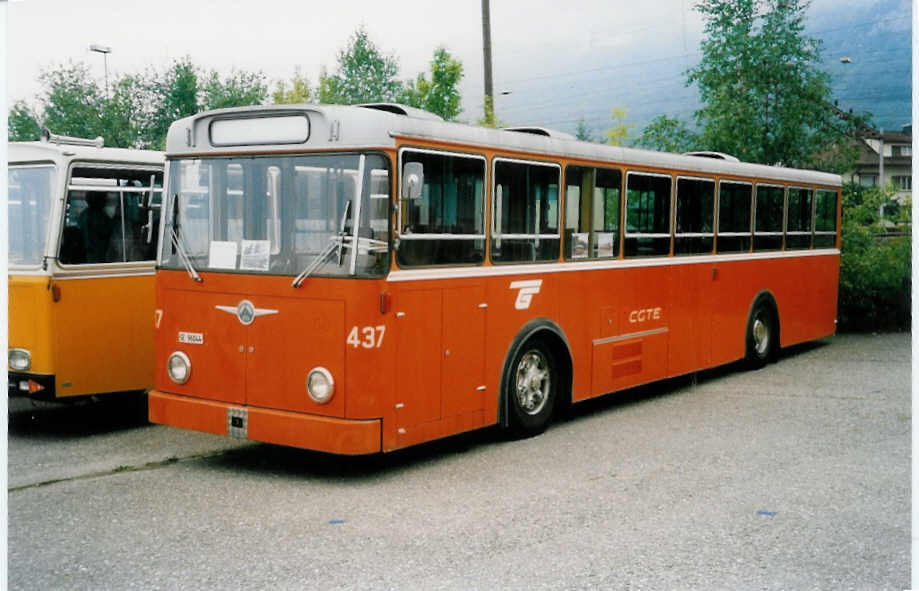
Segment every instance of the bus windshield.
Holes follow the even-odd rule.
[[[305,272],[314,276],[382,276],[388,268],[389,254],[390,187],[388,161],[380,154],[326,154],[316,155],[209,158],[171,160],[161,265],[165,268],[204,271],[255,273],[296,276]]]
[[[8,170],[9,196],[8,207],[9,225],[9,247],[8,264],[13,265],[36,266],[42,263],[48,229],[48,223],[52,201],[55,168],[51,165],[29,166],[11,166]]]

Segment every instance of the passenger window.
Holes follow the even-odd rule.
[[[558,200],[560,169],[557,165],[501,160],[496,160],[494,166],[494,196],[495,200],[493,226],[492,257],[493,262],[517,262],[554,260],[558,258],[560,242]]]
[[[625,246],[625,257],[664,256],[670,254],[670,216],[672,179],[668,176],[637,173],[629,172],[627,176]]]
[[[812,189],[798,188],[791,188],[788,192],[787,214],[785,246],[786,250],[791,249],[809,249],[811,245],[813,194]]]
[[[621,175],[619,170],[570,166],[566,167],[566,178],[565,259],[609,258],[617,256],[619,249],[619,230]]]
[[[151,170],[127,170],[115,168],[103,168],[77,167],[72,170],[68,189],[58,261],[65,265],[114,263],[155,260],[156,255],[157,233],[162,195],[162,172]]]
[[[751,222],[753,194],[752,184],[739,182],[721,181],[719,185],[719,209],[718,213],[717,252],[749,252],[751,245]]]
[[[711,254],[713,250],[714,234],[714,204],[715,183],[713,179],[686,178],[678,178],[677,182],[676,203],[676,222],[674,244],[674,254]]]
[[[830,248],[835,247],[836,242],[837,193],[835,191],[820,190],[816,191],[814,246],[816,248]]]
[[[423,183],[420,198],[401,201],[401,229],[397,254],[397,263],[404,267],[446,264],[478,264],[484,260],[485,243],[484,220],[484,196],[485,158],[476,156],[406,150],[401,153],[401,167],[410,162],[422,163],[423,169]]]
[[[782,249],[784,206],[784,187],[769,185],[757,185],[756,192],[754,239],[754,250],[758,251]]]

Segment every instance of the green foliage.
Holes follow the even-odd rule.
[[[612,127],[606,130],[607,140],[608,145],[623,146],[628,144],[630,130],[634,128],[634,124],[630,124],[626,123],[626,110],[614,107],[612,111],[611,119],[613,123]]]
[[[144,146],[154,149],[163,149],[169,125],[175,120],[195,114],[198,110],[199,77],[197,68],[191,63],[190,58],[176,60],[162,73],[150,69],[143,74],[141,86],[147,108],[147,111],[141,135]]]
[[[44,71],[39,78],[46,91],[42,112],[42,124],[55,133],[86,138],[93,138],[103,134],[102,114],[106,100],[104,91],[90,75],[88,67],[81,63],[71,63],[56,69]]]
[[[454,59],[443,46],[435,50],[433,59],[430,63],[431,73],[431,81],[428,80],[425,73],[420,73],[414,81],[410,80],[406,82],[401,95],[398,101],[410,106],[417,107],[438,115],[449,121],[455,120],[460,111],[460,94],[457,86],[463,76],[463,66],[459,61]]]
[[[299,68],[295,68],[294,74],[290,81],[290,89],[288,90],[286,81],[282,80],[277,82],[275,91],[272,95],[273,102],[276,104],[297,104],[310,102],[311,96],[310,84],[308,78],[302,74]]]
[[[205,110],[261,104],[265,102],[268,90],[264,75],[260,72],[251,72],[235,70],[222,78],[216,71],[210,72],[206,77],[202,90],[201,105]]]
[[[174,121],[207,109],[263,103],[268,92],[262,73],[235,71],[224,77],[213,71],[206,74],[194,65],[189,58],[174,61],[164,72],[151,69],[139,73],[115,76],[108,94],[89,73],[89,68],[81,63],[64,65],[46,70],[39,77],[45,92],[38,97],[39,109],[35,114],[23,100],[15,104],[10,113],[10,141],[35,140],[42,125],[54,133],[86,138],[103,137],[107,146],[163,150],[169,125]]]
[[[321,103],[352,104],[381,101],[386,102],[396,101],[402,92],[402,83],[397,79],[398,71],[398,60],[393,56],[385,56],[370,39],[366,30],[361,26],[349,40],[347,47],[339,52],[337,58],[338,66],[334,75],[323,71],[320,77],[318,96]]]
[[[699,139],[696,134],[685,125],[681,120],[669,117],[665,115],[661,115],[652,119],[635,142],[636,146],[665,152],[682,153],[698,149]]]
[[[908,329],[910,325],[911,276],[910,207],[908,203],[902,206],[893,200],[894,192],[891,187],[867,189],[850,183],[843,188],[843,208],[841,258],[838,317],[840,330]]]
[[[705,20],[702,59],[697,66],[687,71],[687,84],[697,83],[703,105],[696,113],[702,144],[709,149],[730,153],[745,161],[805,168],[814,167],[816,162],[824,169],[843,170],[853,162],[851,151],[833,149],[839,142],[852,134],[857,124],[852,118],[840,116],[831,106],[829,75],[819,69],[821,47],[819,42],[804,35],[804,18],[809,5],[809,0],[700,0],[696,7]]]
[[[583,117],[578,119],[575,137],[579,140],[590,142],[594,142],[595,140],[588,125]]]
[[[38,118],[32,111],[26,102],[20,100],[13,104],[8,117],[8,141],[34,141],[39,139],[41,130]]]

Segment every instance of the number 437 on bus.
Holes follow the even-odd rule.
[[[386,328],[384,324],[376,326],[368,326],[362,327],[354,326],[351,330],[346,340],[347,344],[355,348],[363,347],[368,349],[379,348],[382,344]]]

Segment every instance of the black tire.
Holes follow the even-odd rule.
[[[755,305],[748,321],[746,332],[746,360],[748,365],[754,369],[762,368],[771,360],[776,349],[778,335],[776,319],[772,307],[764,300],[760,300]]]
[[[552,349],[545,341],[535,338],[527,341],[518,351],[511,363],[505,390],[510,428],[513,435],[519,437],[530,437],[543,432],[550,423],[558,395],[560,382],[560,366]]]

